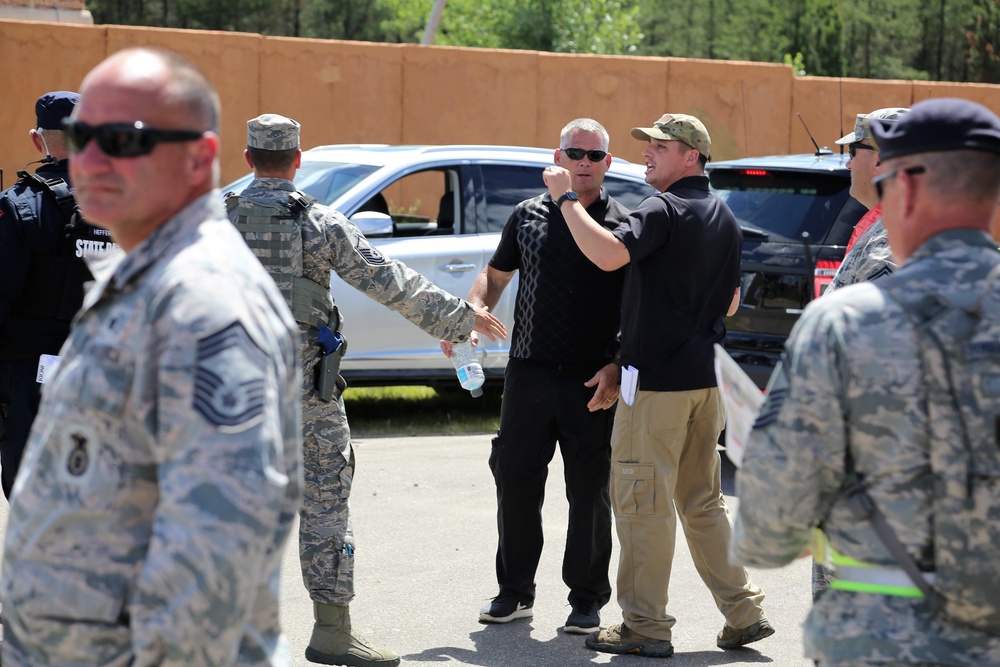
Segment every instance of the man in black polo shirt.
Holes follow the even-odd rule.
[[[481,623],[503,623],[532,615],[536,572],[543,544],[541,513],[548,465],[559,442],[569,503],[569,520],[562,572],[572,610],[563,631],[585,635],[600,628],[599,610],[610,600],[611,515],[609,493],[610,439],[618,387],[618,367],[612,362],[618,350],[619,319],[624,270],[607,273],[593,265],[576,247],[555,200],[546,193],[517,204],[505,227],[497,250],[467,296],[471,304],[493,308],[516,272],[521,273],[515,301],[515,318],[498,434],[493,441],[489,462],[497,487],[499,541],[495,565],[500,592],[480,612]],[[630,214],[601,187],[611,160],[608,132],[593,119],[575,119],[563,128],[554,161],[569,171],[566,191],[607,228],[614,228]]]
[[[724,340],[724,317],[735,311],[739,301],[741,231],[730,209],[711,192],[703,169],[710,155],[710,136],[701,121],[689,115],[665,114],[650,128],[633,128],[632,137],[649,142],[643,153],[647,168],[646,181],[662,193],[646,199],[623,224],[611,231],[600,226],[579,203],[562,200],[560,208],[579,248],[596,265],[609,272],[627,265],[622,307],[621,394],[612,437],[612,499],[621,550],[618,574],[618,598],[624,622],[587,636],[586,645],[597,651],[661,657],[672,656],[671,631],[676,619],[666,612],[676,526],[675,504],[697,569],[727,621],[716,642],[722,649],[736,648],[774,634],[762,611],[763,593],[749,581],[746,571],[727,562],[731,526],[721,488],[720,459],[715,447],[725,419],[713,369],[713,345]],[[543,174],[553,200],[570,190],[570,175],[558,167],[548,167]]]

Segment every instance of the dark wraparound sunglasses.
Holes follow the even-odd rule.
[[[855,158],[858,150],[869,150],[874,151],[877,149],[874,147],[863,143],[857,142],[849,144],[848,149],[849,155],[851,159]]]
[[[875,186],[879,202],[883,197],[883,188],[884,182],[899,175],[900,172],[910,175],[915,175],[925,173],[927,169],[922,165],[917,165],[902,169],[887,172],[873,178],[871,183]]]
[[[598,162],[603,160],[607,155],[607,151],[597,150],[587,150],[575,147],[562,148],[561,151],[567,155],[571,160],[581,160],[585,155],[592,162]]]
[[[121,158],[149,155],[160,142],[182,142],[200,139],[205,133],[201,131],[187,130],[165,130],[147,127],[140,121],[132,123],[112,123],[93,126],[82,122],[65,120],[63,124],[68,147],[71,152],[81,152],[91,139],[95,139],[102,152],[110,157]]]

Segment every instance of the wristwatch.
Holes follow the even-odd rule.
[[[557,208],[561,208],[564,202],[568,201],[579,201],[578,195],[573,191],[568,191],[559,197],[556,202]]]

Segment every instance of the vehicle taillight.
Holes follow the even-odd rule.
[[[814,271],[814,298],[819,298],[827,289],[841,264],[841,261],[835,260],[817,260]]]
[[[744,169],[739,171],[741,174],[747,176],[768,176],[769,172],[765,170],[761,169]]]

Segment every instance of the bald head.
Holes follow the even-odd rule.
[[[212,190],[218,179],[218,139],[219,99],[210,83],[193,64],[176,54],[156,49],[138,48],[117,52],[95,67],[85,78],[81,87],[81,98],[71,120],[80,131],[69,133],[76,141],[69,165],[80,205],[86,218],[108,229],[123,249],[129,250],[190,203]]]

